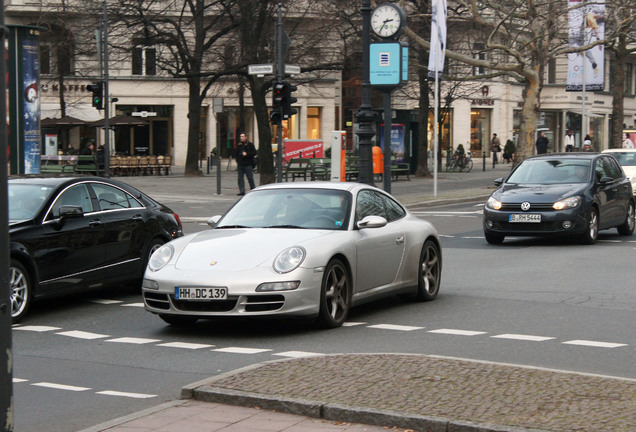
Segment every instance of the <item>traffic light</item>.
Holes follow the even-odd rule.
[[[275,82],[273,85],[273,111],[277,111],[281,108],[283,99],[283,90],[285,86],[285,83],[281,82]]]
[[[103,109],[103,83],[101,81],[93,84],[87,85],[86,89],[92,92],[92,106],[99,110]]]
[[[283,119],[289,119],[292,115],[297,113],[297,109],[290,107],[293,103],[297,102],[297,98],[293,97],[292,93],[296,91],[297,87],[286,82],[283,82],[281,108],[282,106],[282,115]]]
[[[276,108],[270,112],[270,123],[273,125],[281,125],[282,121],[282,116],[280,110],[281,109]]]

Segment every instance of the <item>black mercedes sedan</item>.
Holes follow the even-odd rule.
[[[535,156],[525,159],[505,178],[494,180],[499,187],[491,194],[485,205],[483,217],[483,229],[487,243],[500,244],[506,236],[543,236],[562,235],[577,236],[584,244],[592,244],[596,242],[599,230],[617,228],[620,235],[632,235],[635,224],[635,203],[631,185],[617,161],[610,154],[587,153],[566,153]]]
[[[183,235],[181,222],[177,214],[138,190],[120,181],[97,177],[51,177],[30,176],[8,179],[10,254],[10,293],[13,323],[18,322],[25,316],[32,300],[66,294],[117,283],[133,282],[140,284],[149,256],[164,243]]]

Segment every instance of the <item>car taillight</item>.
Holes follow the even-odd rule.
[[[183,235],[183,229],[181,221],[179,217],[176,213],[172,213],[177,223],[178,227],[178,228],[175,233],[174,231],[172,234],[173,238],[179,237]]]

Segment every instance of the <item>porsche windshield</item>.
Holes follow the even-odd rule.
[[[351,194],[345,191],[325,189],[291,189],[262,190],[250,192],[237,203],[217,224],[216,229],[231,228],[270,228],[346,230],[351,212]]]
[[[548,159],[526,160],[514,171],[506,181],[506,183],[523,184],[556,184],[579,183],[588,183],[591,179],[591,160],[566,159],[556,159]]]
[[[19,184],[9,183],[8,191],[9,211],[9,222],[15,222],[25,220],[33,219],[42,207],[47,198],[51,194],[52,188],[47,186],[35,184]]]

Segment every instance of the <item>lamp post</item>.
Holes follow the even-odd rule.
[[[370,0],[362,0],[362,5],[361,9],[362,15],[362,75],[361,104],[360,108],[356,114],[356,118],[358,122],[358,129],[356,133],[359,139],[359,176],[358,181],[365,184],[374,185],[373,178],[372,155],[371,140],[375,134],[374,124],[376,115],[371,106],[370,99],[371,87],[369,77],[369,64],[370,24],[371,4]]]

